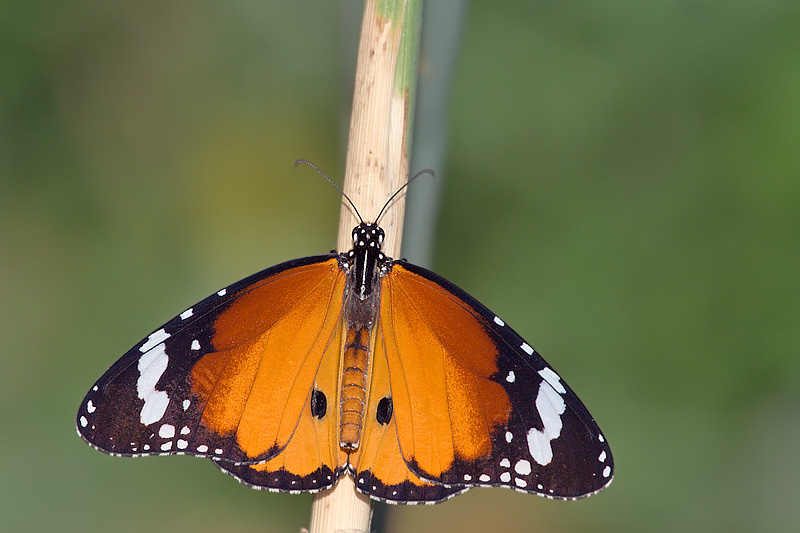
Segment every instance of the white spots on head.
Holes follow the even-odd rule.
[[[538,372],[542,378],[548,382],[555,390],[561,394],[567,393],[564,387],[561,382],[560,376],[550,368],[546,367]]]
[[[605,462],[606,456],[606,452],[604,451],[602,451],[599,456],[598,459],[600,462]]]
[[[510,370],[505,378],[507,382],[512,383],[514,382],[516,378],[513,370]]]
[[[499,463],[501,467],[506,468],[510,468],[511,464],[508,458],[503,458]]]
[[[82,428],[83,427],[87,427],[88,423],[88,421],[85,416],[81,416],[79,421]]]
[[[164,329],[162,328],[157,331],[149,335],[147,340],[139,349],[140,352],[143,353],[150,351],[154,347],[170,337],[170,334],[166,333]]]
[[[490,476],[486,474],[482,474],[479,476],[479,480],[482,482],[489,482],[491,478],[490,477]]]
[[[603,471],[602,473],[605,478],[609,477],[611,473],[611,468],[610,466],[606,466]]]
[[[169,451],[172,447],[172,441],[167,441],[161,445],[161,450],[164,451]]]
[[[511,478],[511,476],[509,472],[503,472],[500,476],[500,481],[504,483],[506,483],[510,482]]]
[[[180,434],[183,435],[187,435],[190,433],[190,429],[188,426],[184,426],[180,431]]]
[[[469,474],[464,474],[463,479],[466,481],[470,481],[472,480],[472,476]]]
[[[182,404],[183,410],[186,411],[190,405],[191,404],[190,400],[186,399],[182,401]]]
[[[88,401],[86,407],[87,411],[89,414],[93,413],[96,409],[91,399],[89,400]]]
[[[221,455],[223,453],[223,449],[219,448],[218,448],[214,450],[214,453],[217,455]]]
[[[505,435],[505,439],[507,443],[511,443],[513,439],[513,433],[509,432],[511,431],[506,431]]]
[[[527,485],[527,481],[526,481],[523,479],[519,478],[515,478],[515,480],[514,480],[516,485],[521,488],[525,488]]]
[[[524,459],[520,459],[522,460],[517,461],[514,467],[515,472],[520,475],[529,475],[532,471],[530,462]]]
[[[159,429],[158,433],[161,438],[172,439],[175,435],[175,426],[168,424],[163,424]]]
[[[226,295],[227,291],[227,289],[221,289],[221,290],[217,292],[217,295],[221,297]]]
[[[529,345],[527,343],[523,342],[520,348],[528,354],[528,355],[532,355],[534,352],[533,348]]]
[[[190,308],[188,309],[179,315],[182,320],[185,320],[193,315],[193,310],[194,309]]]
[[[501,327],[505,326],[505,325],[504,321],[497,316],[494,317],[494,322]]]
[[[149,425],[158,421],[162,418],[167,408],[169,401],[167,393],[163,391],[158,391],[154,388],[167,367],[169,359],[165,351],[165,344],[162,342],[149,350],[141,356],[138,362],[138,368],[140,376],[137,381],[137,396],[145,402],[140,413],[140,422],[145,425]]]
[[[177,442],[177,447],[182,450],[187,448],[188,447],[188,443],[186,440],[182,439],[178,439]]]
[[[197,447],[197,451],[201,453],[205,453],[209,450],[208,446],[203,444],[204,445],[200,445]]]
[[[194,339],[191,344],[190,349],[195,351],[200,350],[201,346],[198,340]]]
[[[561,415],[564,413],[566,405],[563,399],[546,381],[541,381],[535,404],[544,427],[541,431],[532,427],[527,433],[528,448],[531,455],[536,462],[543,466],[549,464],[553,457],[551,441],[559,437],[562,427]]]

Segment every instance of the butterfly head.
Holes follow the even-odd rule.
[[[385,236],[383,229],[374,223],[367,223],[363,222],[354,228],[352,233],[353,247],[354,251],[367,250],[376,250],[380,252]]]

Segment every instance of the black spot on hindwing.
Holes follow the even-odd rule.
[[[384,425],[388,424],[391,419],[393,411],[393,403],[391,397],[383,397],[379,402],[377,407],[376,418],[379,424]]]
[[[327,410],[327,399],[325,394],[321,391],[317,389],[314,389],[311,396],[311,411],[313,416],[318,419],[322,419],[325,415]]]

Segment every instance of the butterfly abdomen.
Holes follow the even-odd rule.
[[[367,394],[367,380],[370,350],[369,346],[370,338],[370,331],[366,328],[349,328],[343,354],[340,405],[340,447],[348,449],[357,449],[360,441]]]

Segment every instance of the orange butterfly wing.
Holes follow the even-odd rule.
[[[498,318],[470,296],[436,274],[403,262],[394,262],[390,273],[382,279],[380,327],[371,386],[383,389],[382,394],[392,398],[396,443],[390,433],[393,424],[386,425],[377,457],[397,454],[406,466],[408,482],[423,487],[414,478],[446,488],[445,497],[475,485],[502,486],[552,497],[574,498],[592,494],[610,482],[613,465],[608,444],[581,402],[538,354]],[[395,462],[361,461],[372,478],[391,486],[401,475]],[[365,432],[369,440],[377,430],[373,413],[380,395],[371,394]],[[357,487],[368,493],[379,483],[358,483]],[[387,370],[376,374],[383,358]]]
[[[335,391],[340,346],[342,301],[346,277],[335,254],[296,260],[263,271],[218,292],[176,317],[128,352],[100,378],[84,400],[78,414],[78,433],[94,447],[115,455],[164,455],[177,453],[211,457],[225,465],[264,463],[270,469],[291,471],[294,475],[282,488],[289,491],[306,475],[310,484],[330,485],[339,461],[334,425],[310,416],[313,391],[317,382]],[[291,452],[282,454],[292,442]]]

